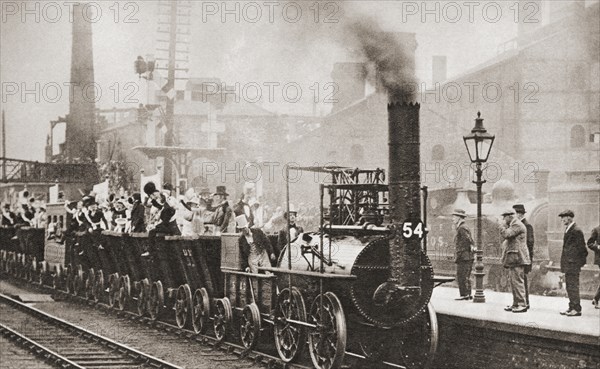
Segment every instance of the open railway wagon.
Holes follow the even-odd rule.
[[[23,278],[29,281],[39,281],[41,277],[40,268],[45,268],[44,257],[44,247],[45,229],[26,226],[18,226],[14,227],[0,227],[0,262],[1,270],[14,276]]]
[[[386,221],[389,208],[387,204],[388,187],[374,178],[382,179],[382,171],[360,171],[361,175],[342,183],[336,181],[341,168],[293,168],[301,170],[336,172],[331,177],[334,183],[320,185],[321,223],[319,231],[299,234],[282,251],[276,267],[260,267],[261,273],[250,273],[241,269],[239,235],[223,235],[222,243],[221,270],[224,276],[224,290],[222,296],[214,297],[209,295],[201,308],[204,325],[211,321],[215,336],[222,341],[236,335],[247,349],[253,349],[262,340],[274,340],[278,355],[284,362],[293,362],[309,356],[313,366],[320,369],[338,368],[359,358],[362,366],[367,361],[371,367],[393,367],[426,368],[430,366],[437,346],[438,334],[436,314],[429,301],[435,283],[451,281],[449,277],[436,277],[426,255],[420,248],[421,242],[415,238],[419,248],[418,263],[413,271],[419,283],[418,292],[402,300],[387,300],[388,304],[374,302],[374,294],[392,275],[390,262],[389,245],[394,242],[390,226]],[[326,191],[329,203],[326,207],[323,201]],[[417,234],[426,227],[417,225]]]

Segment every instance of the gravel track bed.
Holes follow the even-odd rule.
[[[0,337],[0,369],[50,369],[54,367],[46,363],[42,360],[23,348],[1,336]]]
[[[234,369],[258,369],[264,367],[245,360],[238,360],[237,356],[214,351],[196,341],[177,336],[171,333],[160,331],[149,326],[143,326],[139,323],[133,322],[125,318],[120,318],[89,306],[65,301],[48,302],[30,304],[45,312],[103,336],[179,366],[187,368]],[[9,284],[5,281],[0,282],[0,292],[14,294],[19,290],[26,292],[25,288],[17,287]]]

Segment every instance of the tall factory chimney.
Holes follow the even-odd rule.
[[[93,59],[92,34],[91,22],[83,17],[82,4],[74,4],[73,9],[71,70],[70,103],[66,126],[64,158],[68,161],[91,161],[96,158],[95,105],[96,97],[95,93]]]

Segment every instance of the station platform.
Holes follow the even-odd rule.
[[[438,315],[440,338],[438,353],[440,360],[436,360],[435,368],[484,368],[488,369],[503,368],[600,368],[600,309],[595,309],[590,300],[582,300],[582,317],[569,317],[558,314],[568,308],[568,298],[558,297],[530,295],[530,309],[524,313],[515,313],[503,311],[505,307],[512,304],[512,294],[485,290],[486,303],[474,303],[470,300],[466,301],[455,301],[459,294],[457,288],[440,286],[434,289],[431,301]]]

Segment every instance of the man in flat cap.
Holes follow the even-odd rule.
[[[520,220],[516,218],[514,210],[512,208],[502,212],[503,221],[500,225],[500,233],[504,239],[502,260],[503,266],[509,270],[509,280],[513,296],[513,303],[505,308],[506,311],[511,311],[515,313],[527,312],[525,294],[524,267],[531,264],[526,244],[526,228]]]
[[[526,212],[523,204],[517,204],[512,206],[515,211],[517,218],[521,221],[526,228],[526,243],[530,259],[531,264],[525,266],[524,271],[524,281],[526,297],[526,303],[528,310],[530,307],[529,295],[528,280],[528,273],[530,273],[532,269],[533,262],[534,242],[534,231],[532,226],[525,217]]]
[[[565,229],[563,240],[563,248],[561,258],[561,272],[565,273],[566,290],[569,300],[569,305],[568,310],[559,313],[562,315],[569,316],[581,316],[582,308],[580,304],[579,278],[581,269],[586,262],[587,252],[584,235],[581,229],[575,224],[573,211],[569,210],[565,210],[559,214],[561,221],[566,228]]]
[[[465,225],[466,212],[461,209],[456,209],[452,214],[452,221],[456,230],[456,234],[454,239],[456,255],[455,262],[457,265],[457,282],[459,287],[460,297],[455,300],[472,300],[470,279],[474,258],[474,243],[472,238],[470,229]]]

